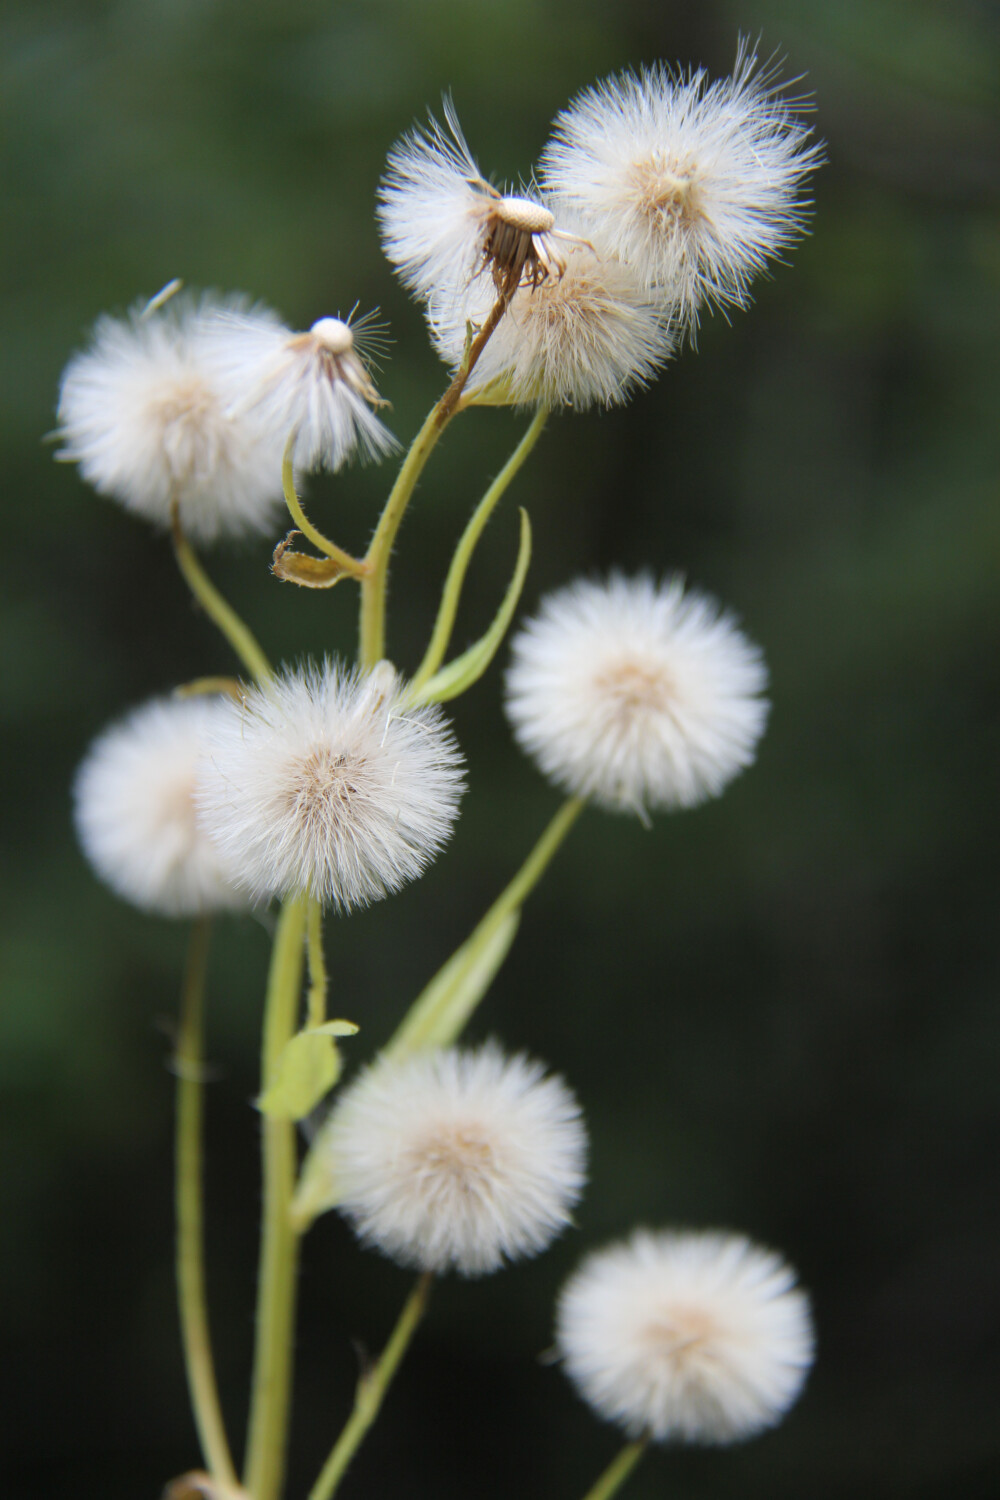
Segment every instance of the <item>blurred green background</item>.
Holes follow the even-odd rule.
[[[2,19],[5,230],[2,242],[6,582],[3,601],[6,738],[0,1076],[4,1128],[5,1496],[148,1497],[197,1458],[179,1358],[172,1285],[170,1029],[186,932],[121,906],[90,877],[70,834],[68,784],[91,735],[135,702],[232,661],[187,599],[163,540],[94,495],[46,448],[60,370],[98,313],[154,292],[170,278],[259,295],[299,327],[324,314],[380,304],[396,343],[381,379],[396,433],[408,440],[443,381],[421,323],[381,257],[371,209],[387,147],[449,87],[483,170],[508,180],[530,171],[554,113],[578,88],[626,64],[663,58],[729,71],[741,31],[806,79],[830,161],[817,178],[814,233],[730,323],[716,316],[651,391],[620,412],[557,417],[486,536],[460,626],[470,640],[492,614],[516,552],[516,503],[530,508],[536,549],[524,603],[582,571],[677,568],[735,608],[769,657],[775,707],[758,765],[715,804],[653,826],[589,813],[530,904],[517,945],[473,1028],[551,1060],[581,1094],[593,1134],[593,1180],[575,1231],[546,1256],[483,1283],[447,1283],[344,1496],[580,1496],[617,1447],[545,1362],[554,1293],[583,1250],[642,1223],[737,1227],[786,1250],[814,1294],[821,1356],[803,1401],[779,1431],[732,1451],[655,1453],[629,1485],[632,1498],[993,1495],[998,1451],[997,800],[1000,513],[998,509],[998,8],[971,0],[732,0],[465,0],[116,0],[10,0]],[[362,1023],[355,1055],[375,1046],[516,867],[558,801],[509,741],[497,667],[454,711],[472,786],[453,846],[418,886],[328,933],[335,1010]],[[239,1433],[250,1344],[257,1203],[255,1056],[268,937],[260,924],[223,924],[214,949],[210,1052],[210,1275],[225,1405]],[[310,1233],[304,1257],[292,1495],[309,1485],[351,1398],[356,1338],[378,1347],[409,1285],[403,1272],[355,1249],[332,1216]],[[525,420],[488,411],[462,417],[435,456],[404,529],[393,578],[390,650],[404,668],[419,660],[451,544]],[[353,598],[277,585],[263,544],[211,557],[215,575],[277,657],[353,648]],[[363,546],[391,473],[368,468],[311,488],[315,518],[347,546]]]

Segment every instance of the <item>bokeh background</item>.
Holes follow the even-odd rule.
[[[729,71],[741,31],[806,79],[830,161],[817,178],[814,232],[730,323],[716,316],[651,391],[620,412],[557,416],[482,546],[459,630],[471,640],[491,615],[515,556],[517,502],[530,508],[536,540],[525,605],[583,570],[681,570],[737,610],[770,659],[775,709],[758,765],[714,804],[644,829],[628,819],[588,814],[528,907],[519,940],[473,1027],[552,1060],[585,1100],[593,1137],[593,1180],[575,1231],[544,1257],[485,1282],[442,1285],[425,1331],[343,1493],[401,1497],[581,1495],[618,1446],[545,1362],[555,1291],[583,1251],[640,1223],[738,1227],[787,1251],[815,1296],[821,1357],[804,1399],[781,1430],[736,1450],[653,1454],[630,1483],[632,1497],[979,1496],[996,1493],[997,1425],[997,803],[1000,516],[998,509],[998,8],[975,0],[615,0],[325,0],[8,0],[2,23],[4,164],[3,312],[5,844],[0,999],[0,1091],[4,1121],[4,1496],[150,1497],[197,1458],[180,1365],[172,1286],[170,1033],[186,932],[123,908],[89,875],[70,833],[69,780],[92,734],[133,703],[232,661],[186,597],[163,540],[91,493],[46,447],[60,370],[98,313],[154,292],[170,278],[259,295],[298,326],[359,303],[383,308],[396,343],[382,377],[397,434],[408,440],[443,381],[420,321],[381,257],[372,214],[375,186],[390,143],[449,87],[481,166],[501,179],[528,173],[556,111],[579,87],[626,64],[663,58]],[[374,1048],[520,862],[558,800],[509,742],[496,667],[454,713],[472,785],[454,845],[419,886],[328,933],[336,1011],[362,1023],[355,1056]],[[267,935],[262,924],[222,924],[214,948],[210,1030],[210,1279],[225,1407],[240,1433],[250,1344],[258,1193],[253,1095]],[[405,1274],[354,1247],[331,1216],[305,1244],[291,1494],[304,1494],[351,1400],[356,1339],[379,1346],[409,1285]],[[406,521],[393,578],[390,648],[404,668],[418,661],[453,540],[524,420],[490,412],[466,415],[448,432]],[[212,570],[276,657],[353,648],[349,589],[306,595],[271,580],[265,543],[211,557]],[[370,468],[312,487],[313,514],[347,546],[362,547],[391,474]]]

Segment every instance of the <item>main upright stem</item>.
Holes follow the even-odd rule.
[[[262,1118],[263,1214],[252,1393],[244,1483],[254,1500],[278,1500],[283,1483],[292,1376],[298,1237],[291,1224],[290,1207],[296,1172],[295,1123],[266,1116]],[[262,1094],[273,1084],[284,1048],[295,1032],[302,985],[307,897],[296,897],[285,902],[276,930],[265,1007],[262,1055]]]

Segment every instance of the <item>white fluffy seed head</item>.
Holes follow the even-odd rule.
[[[649,1436],[658,1441],[722,1444],[745,1439],[779,1422],[800,1393],[813,1360],[814,1338],[808,1298],[795,1286],[796,1275],[780,1257],[741,1236],[723,1233],[659,1232],[637,1231],[630,1239],[589,1256],[563,1289],[557,1308],[557,1342],[569,1378],[597,1414],[623,1426],[632,1437]]]
[[[599,254],[580,240],[565,245],[561,258],[561,273],[519,288],[480,357],[466,388],[472,400],[480,403],[568,405],[576,409],[622,403],[638,388],[648,383],[674,350],[669,318],[650,300],[627,265]],[[463,355],[467,321],[482,325],[495,298],[491,287],[474,282],[463,297],[433,299],[428,312],[432,335],[443,358],[456,369]]]
[[[380,328],[368,314],[353,324],[331,316],[317,320],[308,332],[295,333],[271,315],[222,312],[207,324],[212,365],[231,412],[266,433],[281,457],[290,438],[293,442],[292,457],[295,468],[306,472],[322,467],[336,471],[355,454],[376,460],[394,449],[396,441],[372,410],[383,405],[362,353],[377,350],[382,344]]]
[[[520,746],[560,788],[610,809],[636,812],[694,806],[721,791],[730,780],[753,761],[769,708],[761,695],[768,680],[761,653],[707,595],[686,591],[677,577],[658,584],[647,574],[630,579],[614,573],[607,582],[578,581],[544,600],[537,616],[522,626],[512,642],[512,661],[506,676],[506,708]]]
[[[476,1276],[497,1270],[504,1262],[540,1253],[567,1225],[585,1182],[586,1136],[578,1104],[564,1082],[524,1056],[505,1057],[497,1046],[489,1044],[475,1051],[447,1050],[420,1053],[402,1062],[380,1059],[343,1093],[335,1107],[328,1138],[329,1164],[337,1182],[341,1209],[362,1239],[399,1263],[424,1270]]]
[[[76,776],[74,787],[75,821],[80,844],[96,873],[117,895],[143,909],[169,917],[189,917],[218,910],[247,908],[246,896],[236,890],[218,852],[197,825],[193,796],[197,767],[209,731],[224,711],[224,700],[199,696],[183,699],[161,698],[143,706],[104,732],[90,748]]]
[[[693,334],[702,304],[746,305],[749,283],[773,256],[800,236],[806,211],[803,181],[821,160],[821,148],[809,142],[809,130],[775,83],[773,70],[761,69],[754,51],[741,42],[733,77],[710,83],[704,70],[686,74],[662,64],[610,78],[587,90],[556,118],[554,138],[543,151],[541,176],[557,212],[574,213],[599,249],[629,262],[642,283],[662,299]]]
[[[124,319],[103,315],[96,324],[89,348],[71,359],[62,377],[58,411],[59,458],[78,462],[84,476],[96,490],[157,525],[170,526],[172,503],[176,500],[183,530],[200,543],[270,530],[282,508],[281,451],[272,436],[232,406],[229,390],[220,382],[206,330],[221,316],[267,321],[240,299],[194,298],[182,293],[154,310],[136,307]]]
[[[560,270],[562,263],[554,217],[549,207],[524,194],[503,195],[483,178],[465,140],[450,99],[444,99],[445,127],[431,116],[427,129],[417,128],[402,138],[390,153],[377,207],[385,253],[407,287],[421,300],[458,299],[475,279],[485,283],[491,304],[499,292],[510,293],[522,282],[535,286]]]
[[[387,662],[363,676],[330,663],[288,673],[250,691],[214,725],[196,793],[200,824],[255,899],[306,893],[345,910],[384,897],[418,876],[450,836],[463,787],[462,758],[439,707],[404,707],[404,685]]]

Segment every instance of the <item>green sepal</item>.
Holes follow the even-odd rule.
[[[531,528],[527,513],[522,507],[518,556],[513,575],[500,607],[489,628],[481,638],[458,657],[436,672],[417,689],[411,700],[415,705],[445,702],[468,690],[486,671],[503,640],[518,603],[531,558]]]
[[[333,1038],[355,1034],[358,1029],[353,1023],[335,1020],[314,1028],[305,1029],[289,1040],[281,1055],[274,1080],[257,1102],[257,1107],[271,1118],[296,1121],[305,1117],[338,1081],[342,1070],[341,1058]]]

